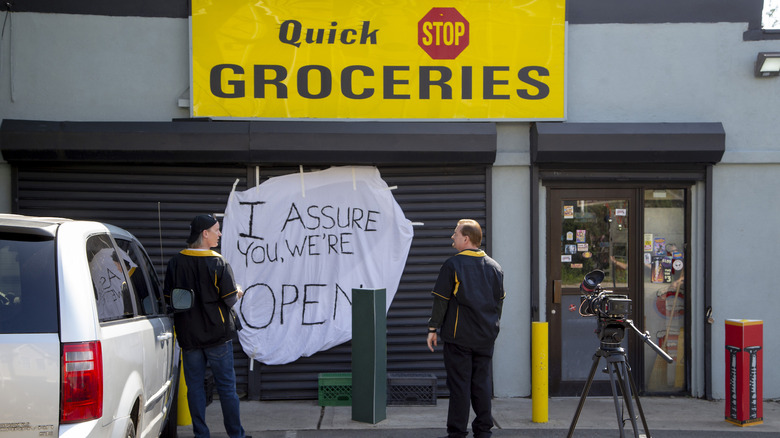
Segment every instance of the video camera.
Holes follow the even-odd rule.
[[[568,433],[567,438],[571,438],[599,363],[601,356],[606,359],[617,416],[620,429],[620,437],[624,436],[623,425],[625,421],[620,412],[616,384],[620,387],[624,402],[628,404],[630,418],[635,436],[639,437],[638,427],[631,402],[633,392],[646,435],[651,436],[640,404],[637,389],[633,381],[622,343],[626,328],[630,328],[649,346],[669,364],[674,360],[662,349],[652,341],[649,332],[640,332],[631,319],[626,318],[632,313],[632,302],[627,295],[617,295],[603,289],[600,285],[606,275],[600,270],[594,270],[586,275],[580,286],[581,300],[579,313],[583,316],[597,316],[597,328],[595,332],[601,341],[600,346],[593,358],[593,363],[576,412]]]
[[[604,272],[600,270],[594,270],[586,275],[580,286],[581,295],[579,312],[581,316],[595,316],[606,319],[623,319],[632,313],[632,302],[627,295],[619,295],[615,294],[611,291],[605,290],[600,285],[605,276]]]

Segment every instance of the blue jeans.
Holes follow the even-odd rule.
[[[183,370],[187,387],[187,398],[193,425],[194,434],[196,438],[209,438],[210,434],[205,418],[207,395],[205,389],[205,375],[207,362],[210,366],[213,374],[221,405],[225,430],[230,438],[244,438],[245,434],[240,422],[239,401],[236,391],[236,382],[233,358],[233,351],[232,340],[214,347],[183,351]]]

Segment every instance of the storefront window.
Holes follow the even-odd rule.
[[[585,274],[595,269],[601,270],[606,274],[603,283],[604,288],[610,289],[627,287],[628,271],[628,201],[623,199],[613,199],[611,200],[565,200],[562,205],[563,217],[561,242],[562,266],[561,279],[564,287],[578,287],[582,281]]]
[[[686,306],[685,266],[686,262],[685,221],[685,189],[654,190],[644,190],[644,232],[643,251],[644,275],[643,279],[645,318],[645,328],[650,332],[652,339],[674,359],[674,363],[668,364],[655,353],[649,346],[645,345],[645,379],[647,392],[677,392],[685,390],[685,380],[684,333]]]

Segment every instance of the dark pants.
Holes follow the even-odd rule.
[[[207,396],[204,385],[207,363],[212,370],[222,410],[225,430],[230,438],[244,438],[244,430],[241,426],[239,408],[239,399],[236,393],[236,382],[233,358],[233,351],[232,340],[214,347],[182,351],[183,370],[187,387],[187,398],[193,425],[193,431],[196,438],[210,438],[210,432],[205,419]]]
[[[481,348],[470,348],[446,342],[443,350],[445,367],[447,374],[447,385],[450,392],[447,426],[448,435],[452,438],[468,436],[467,428],[470,404],[477,416],[472,423],[472,432],[476,438],[491,437],[493,424],[491,412],[492,400],[492,363],[493,345]]]

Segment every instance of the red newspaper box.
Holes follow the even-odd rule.
[[[762,375],[763,320],[738,320],[730,319],[725,321],[726,398],[725,417],[726,421],[742,426],[754,425],[763,423],[762,382]]]

